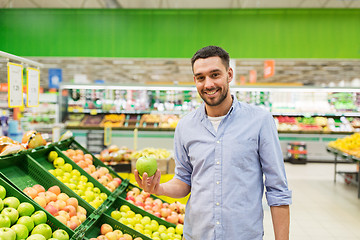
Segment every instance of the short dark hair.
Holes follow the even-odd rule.
[[[226,52],[223,48],[216,46],[208,46],[200,49],[195,53],[191,59],[192,68],[193,70],[194,62],[200,58],[219,57],[220,57],[223,63],[227,70],[229,68],[229,64],[230,58],[228,52]]]

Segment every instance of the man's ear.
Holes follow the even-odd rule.
[[[234,76],[233,72],[233,69],[230,67],[229,66],[228,73],[228,83],[230,83],[233,79],[233,74]]]

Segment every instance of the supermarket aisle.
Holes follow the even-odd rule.
[[[286,162],[286,169],[290,188],[293,190],[293,203],[290,207],[291,214],[290,235],[290,240],[356,240],[360,240],[360,201],[357,197],[357,187],[353,185],[346,185],[343,178],[338,175],[336,185],[333,181],[334,164],[310,163],[303,165],[294,165]],[[265,233],[264,240],[273,240],[274,238],[271,219],[270,210],[265,201],[264,202],[265,215],[264,222]],[[355,171],[356,166],[352,164],[343,164],[338,166],[338,170],[346,170]]]

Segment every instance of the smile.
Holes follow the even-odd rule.
[[[203,92],[208,95],[213,95],[218,91],[216,90],[212,90],[214,91],[209,92],[211,91]]]

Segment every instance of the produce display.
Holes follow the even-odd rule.
[[[55,157],[57,153],[53,151],[49,153],[48,160],[53,163],[54,169],[49,170],[49,172],[87,202],[96,209],[107,199],[108,195],[100,190],[98,187],[94,187],[93,183],[89,181],[87,177],[81,174],[78,170],[74,169],[71,164],[65,162],[65,160],[61,157]]]
[[[44,187],[38,184],[31,187],[26,187],[23,191],[48,212],[65,225],[74,231],[82,222],[86,221],[87,213],[86,209],[79,205],[78,200],[73,197],[69,197],[66,193],[62,193],[60,187],[55,185],[51,187],[46,191]]]
[[[110,124],[111,127],[122,127],[124,123],[125,119],[125,114],[108,114],[106,115],[105,115],[100,125],[100,126],[104,127],[106,123],[107,124]]]
[[[352,155],[356,157],[360,157],[360,133],[354,133],[353,135],[347,136],[343,138],[340,138],[334,141],[329,142],[328,146],[334,148],[350,155]]]
[[[122,180],[119,178],[113,178],[110,173],[109,175],[109,171],[108,169],[104,167],[96,168],[94,164],[93,163],[93,158],[91,154],[84,154],[83,150],[78,149],[76,150],[72,149],[68,149],[68,150],[62,152],[68,157],[98,181],[110,191],[112,192],[121,184]]]
[[[133,152],[134,151],[125,146],[119,147],[115,145],[112,145],[107,148],[101,151],[99,155],[96,156],[98,159],[105,163],[110,165],[118,163],[128,163],[131,161],[130,157]]]
[[[144,216],[131,210],[129,206],[124,204],[119,207],[119,209],[111,212],[111,217],[143,234],[153,239],[174,239],[174,240],[178,239],[182,239],[183,228],[182,224],[177,225],[176,228],[172,227],[167,227],[158,223],[158,221],[152,219],[148,216]]]
[[[96,237],[98,238],[90,238],[90,240],[144,240],[140,237],[133,238],[130,234],[124,233],[121,230],[117,229],[114,230],[112,226],[106,223],[105,223],[101,225],[99,236]]]
[[[7,240],[16,240],[20,239],[33,240],[44,240],[48,239],[69,240],[69,235],[64,229],[52,229],[48,222],[47,214],[41,210],[36,210],[33,204],[26,201],[20,201],[18,197],[10,195],[4,187],[0,184],[0,239]]]
[[[126,193],[126,199],[127,201],[148,212],[173,224],[184,224],[185,205],[179,202],[168,204],[169,203],[164,203],[159,199],[155,199],[151,197],[151,195],[135,187]]]
[[[144,148],[144,149],[137,151],[133,152],[130,156],[130,159],[137,159],[143,156],[147,156],[147,157],[151,156],[157,159],[169,159],[167,158],[171,157],[171,152],[166,149],[158,148]]]

